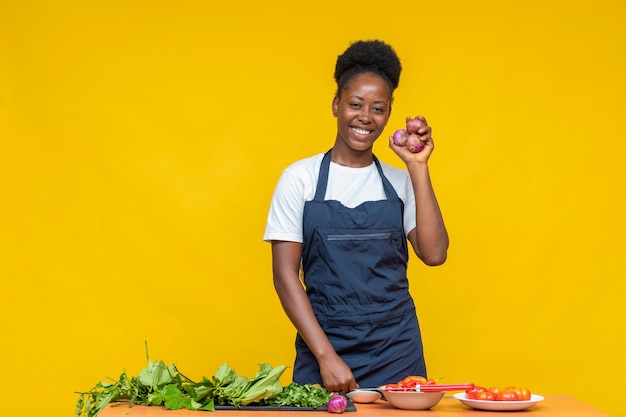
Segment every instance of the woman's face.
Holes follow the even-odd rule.
[[[391,97],[390,90],[387,84],[380,76],[370,73],[364,73],[358,75],[344,87],[340,97],[335,97],[333,101],[333,113],[337,118],[337,131],[336,146],[344,145],[351,150],[360,151],[371,149],[375,141],[382,133],[389,119],[391,110]]]

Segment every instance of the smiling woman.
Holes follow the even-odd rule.
[[[398,86],[402,67],[399,59],[392,47],[379,40],[354,42],[337,60],[335,71],[336,93],[332,101],[332,114],[337,120],[337,132],[332,150],[294,163],[285,170],[274,192],[264,239],[272,243],[274,284],[285,312],[297,329],[294,381],[303,384],[322,384],[330,391],[350,391],[362,386],[378,386],[408,375],[427,375],[420,330],[413,300],[408,290],[407,265],[409,256],[407,239],[411,244],[415,253],[427,265],[439,265],[447,259],[448,235],[431,185],[427,162],[434,148],[430,127],[422,117],[423,125],[416,133],[426,148],[418,154],[396,145],[389,137],[389,146],[407,166],[406,171],[380,162],[373,152],[373,146],[387,125],[392,109],[393,93]]]

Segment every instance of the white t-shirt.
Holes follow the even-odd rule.
[[[314,199],[319,171],[324,154],[317,155],[295,162],[284,170],[275,189],[271,202],[263,240],[268,241],[277,240],[303,243],[302,221],[305,202]],[[377,201],[386,199],[381,178],[374,162],[369,166],[361,168],[353,168],[344,166],[331,162],[325,200],[336,200],[348,207],[353,208],[366,201]],[[407,171],[386,164],[381,162],[383,172],[404,204],[404,230],[406,235],[416,226],[415,211],[415,199],[411,181]]]

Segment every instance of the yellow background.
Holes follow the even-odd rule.
[[[5,0],[0,4],[0,173],[3,185],[0,212],[0,321],[2,336],[2,416],[72,416],[77,394],[108,377],[117,378],[124,369],[136,376],[145,364],[144,341],[148,341],[151,359],[174,363],[189,377],[211,376],[226,361],[241,374],[254,375],[260,363],[292,365],[294,330],[282,312],[272,286],[269,245],[261,241],[272,191],[284,166],[332,146],[335,124],[330,112],[335,57],[354,39],[384,39],[396,48],[405,67],[387,133],[402,125],[406,115],[424,114],[432,125],[437,148],[431,159],[432,177],[451,237],[449,260],[443,267],[429,268],[412,259],[409,275],[422,326],[430,376],[450,382],[526,386],[536,393],[568,393],[610,414],[625,416],[624,389],[625,191],[626,4],[622,1],[474,1],[340,2],[323,0],[293,7],[281,1],[39,1]],[[383,139],[374,149],[381,159],[398,165]]]

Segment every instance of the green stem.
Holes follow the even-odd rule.
[[[146,358],[148,363],[150,362],[148,350],[148,344],[147,340],[145,341],[143,342],[145,342]]]

